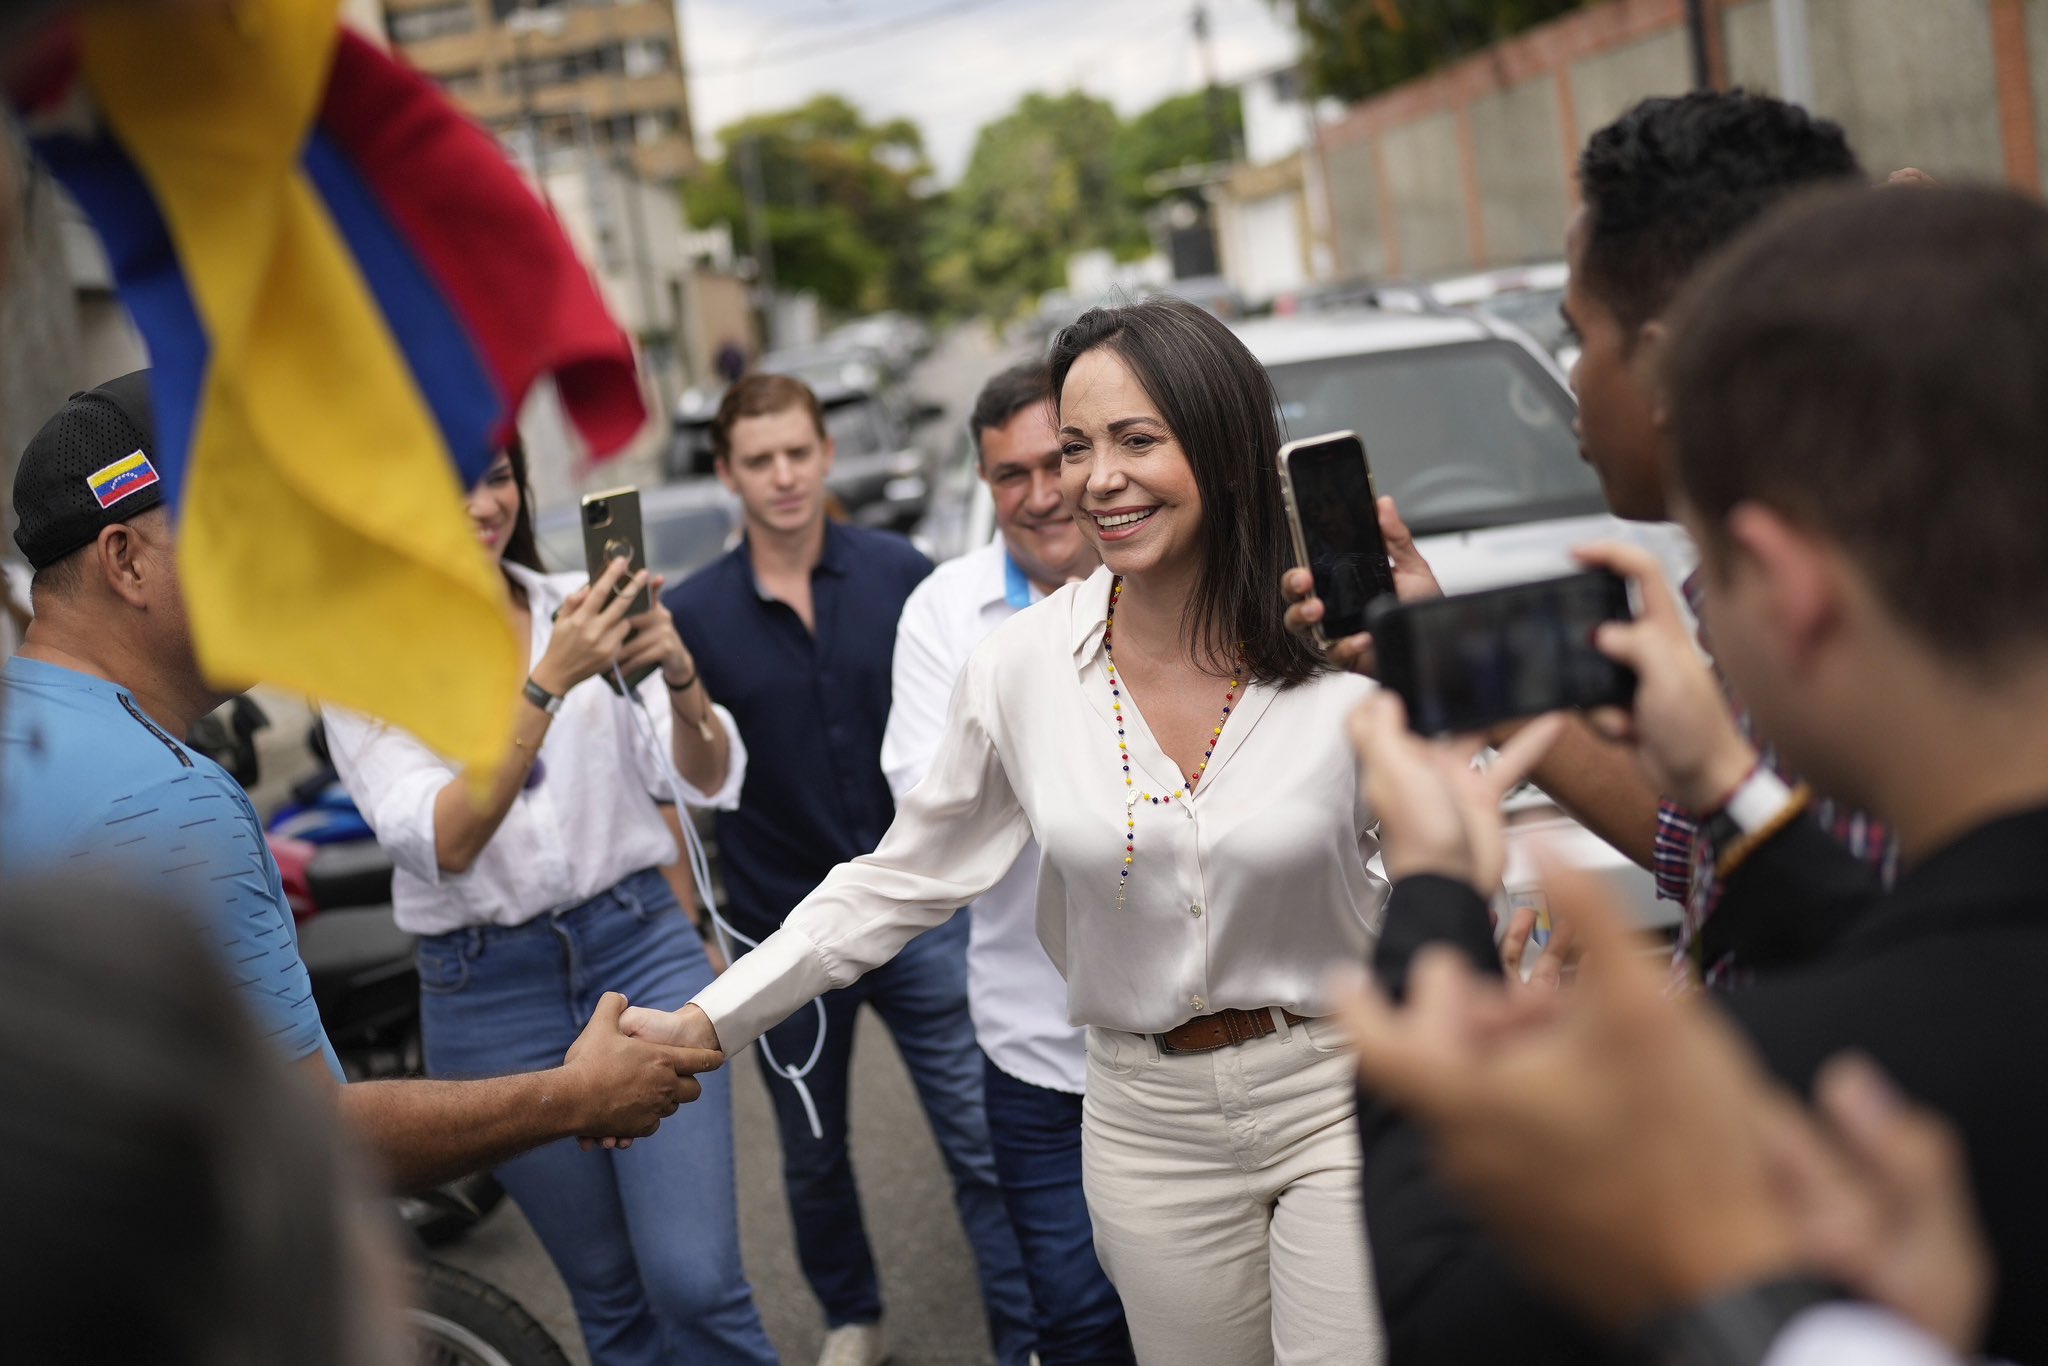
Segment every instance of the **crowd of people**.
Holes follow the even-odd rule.
[[[773,1105],[797,1253],[827,1330],[820,1366],[874,1366],[890,1354],[847,1132],[856,1018],[868,1005],[893,1034],[946,1163],[1000,1365],[1657,1362],[1704,1366],[2048,1361],[2048,1112],[2026,1081],[2048,939],[2034,872],[2048,834],[2048,390],[2048,206],[2003,189],[1870,182],[1837,126],[1739,91],[1643,101],[1587,142],[1566,245],[1581,443],[1617,516],[1684,526],[1699,568],[1676,586],[1637,548],[1589,544],[1580,560],[1628,579],[1638,607],[1594,642],[1637,676],[1634,704],[1429,741],[1377,684],[1370,636],[1313,644],[1324,610],[1291,550],[1274,458],[1284,436],[1271,381],[1224,322],[1168,297],[1092,311],[982,389],[969,421],[999,536],[937,568],[906,541],[828,515],[833,443],[811,390],[777,374],[737,378],[712,425],[716,472],[742,513],[730,552],[674,586],[617,560],[594,582],[541,564],[523,451],[512,443],[466,498],[531,667],[502,765],[470,774],[375,717],[326,714],[336,768],[393,863],[397,921],[416,937],[427,1079],[346,1083],[318,1021],[279,874],[246,793],[180,738],[224,697],[197,667],[179,589],[175,523],[154,481],[109,482],[155,450],[147,371],[74,394],[21,454],[13,494],[34,609],[0,683],[0,1203],[16,1230],[0,1266],[34,1362],[393,1360],[388,1251],[357,1198],[494,1167],[562,1275],[595,1366],[775,1361],[741,1259],[728,1060],[752,1046]],[[1560,868],[1545,888],[1559,932],[1525,973],[1527,922],[1500,924],[1505,795],[1526,780],[1642,865],[1681,909],[1676,946],[1661,952],[1587,879]],[[711,811],[726,895],[708,945],[664,877],[689,808]],[[1441,593],[1395,505],[1378,505],[1400,598]],[[113,1269],[136,1287],[111,1315],[78,1294]],[[178,1210],[119,1206],[147,1182],[177,1193]]]

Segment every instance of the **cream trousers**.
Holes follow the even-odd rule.
[[[1141,1366],[1376,1366],[1385,1356],[1362,1224],[1352,1062],[1337,1028],[1326,1020],[1291,1026],[1281,1018],[1278,1033],[1198,1055],[1162,1053],[1152,1037],[1090,1027],[1088,1034],[1089,1078],[1083,1122],[1085,1186],[1099,1260],[1122,1296]]]

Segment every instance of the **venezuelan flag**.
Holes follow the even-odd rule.
[[[70,69],[44,73],[24,112],[33,147],[83,207],[106,247],[119,292],[150,349],[158,444],[154,469],[178,510],[182,577],[199,660],[214,679],[269,682],[391,720],[457,762],[484,767],[502,761],[526,654],[509,629],[502,582],[473,537],[460,501],[513,429],[519,404],[537,377],[552,374],[566,411],[598,457],[621,447],[647,419],[628,343],[554,220],[487,134],[458,114],[431,85],[337,23],[335,0],[237,0],[231,7],[97,6],[82,21]]]

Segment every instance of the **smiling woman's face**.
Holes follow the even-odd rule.
[[[1112,572],[1128,577],[1157,571],[1184,572],[1200,564],[1203,507],[1194,472],[1181,445],[1150,397],[1122,359],[1105,346],[1078,357],[1066,376],[1060,403],[1061,495]]]
[[[493,559],[502,561],[520,510],[520,493],[509,456],[501,452],[478,483],[469,492],[465,505],[478,539]]]

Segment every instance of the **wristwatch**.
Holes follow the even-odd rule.
[[[1715,850],[1725,851],[1772,825],[1794,799],[1794,791],[1765,764],[1759,762],[1716,811],[1707,816],[1705,830]]]
[[[552,717],[559,713],[563,700],[561,696],[551,693],[540,685],[529,675],[522,686],[522,694],[526,700]]]
[[[1853,1298],[1840,1285],[1814,1277],[1788,1277],[1747,1285],[1694,1306],[1654,1317],[1636,1337],[1645,1358],[1659,1366],[1757,1366],[1765,1360],[1774,1341],[1799,1315],[1812,1308]]]

